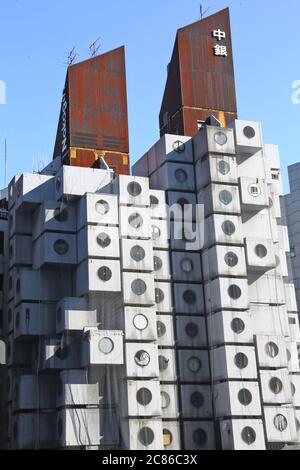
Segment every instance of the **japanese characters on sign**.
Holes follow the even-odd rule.
[[[217,56],[222,57],[226,57],[228,56],[227,47],[226,45],[218,44],[217,43],[214,47],[214,55]],[[213,31],[213,37],[217,39],[218,42],[223,41],[221,40],[226,39],[226,33],[224,32],[219,29]]]

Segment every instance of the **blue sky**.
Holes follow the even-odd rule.
[[[130,130],[131,162],[135,162],[159,137],[158,117],[166,76],[166,68],[170,58],[177,29],[198,19],[200,0],[98,0],[0,0],[0,80],[5,81],[7,88],[7,104],[0,107],[0,186],[4,185],[3,166],[4,137],[8,139],[9,158],[7,180],[18,172],[33,171],[33,159],[47,161],[51,160],[66,69],[65,64],[67,52],[75,45],[81,60],[88,58],[88,45],[101,36],[101,51],[105,52],[122,44],[126,44],[128,97]],[[223,7],[231,6],[231,14],[239,115],[241,119],[259,120],[263,122],[265,142],[280,144],[282,163],[285,176],[287,165],[300,161],[299,141],[300,131],[300,106],[292,103],[292,82],[300,80],[299,59],[299,30],[300,0],[289,0],[282,2],[271,0],[207,0],[203,2],[204,8],[210,7],[209,13],[213,13]],[[288,185],[285,177],[286,191]]]

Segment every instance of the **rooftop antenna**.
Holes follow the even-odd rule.
[[[210,7],[209,7],[205,10],[204,11],[203,6],[204,5],[200,4],[200,19],[202,20],[206,14],[210,9]]]
[[[78,54],[77,54],[75,46],[74,46],[72,50],[68,53],[67,60],[67,65],[69,66],[73,65],[75,61],[78,56]]]
[[[100,41],[100,37],[99,37],[89,46],[90,54],[91,52],[91,57],[95,57],[100,49],[101,45],[99,42]]]

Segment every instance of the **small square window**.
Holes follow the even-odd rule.
[[[292,325],[296,325],[297,324],[296,320],[297,319],[293,317],[289,317],[289,324]]]

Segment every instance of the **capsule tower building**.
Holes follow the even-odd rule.
[[[160,139],[134,166],[130,176],[124,50],[118,49],[69,68],[63,98],[53,162],[40,173],[17,175],[8,187],[8,220],[3,261],[4,283],[3,333],[6,338],[6,364],[2,402],[5,416],[4,445],[8,449],[163,450],[251,450],[280,449],[298,444],[300,439],[300,372],[297,348],[300,338],[296,299],[287,264],[288,236],[280,204],[282,185],[278,146],[264,144],[261,123],[237,119],[229,11],[225,9],[178,31],[168,74],[160,115]]]

